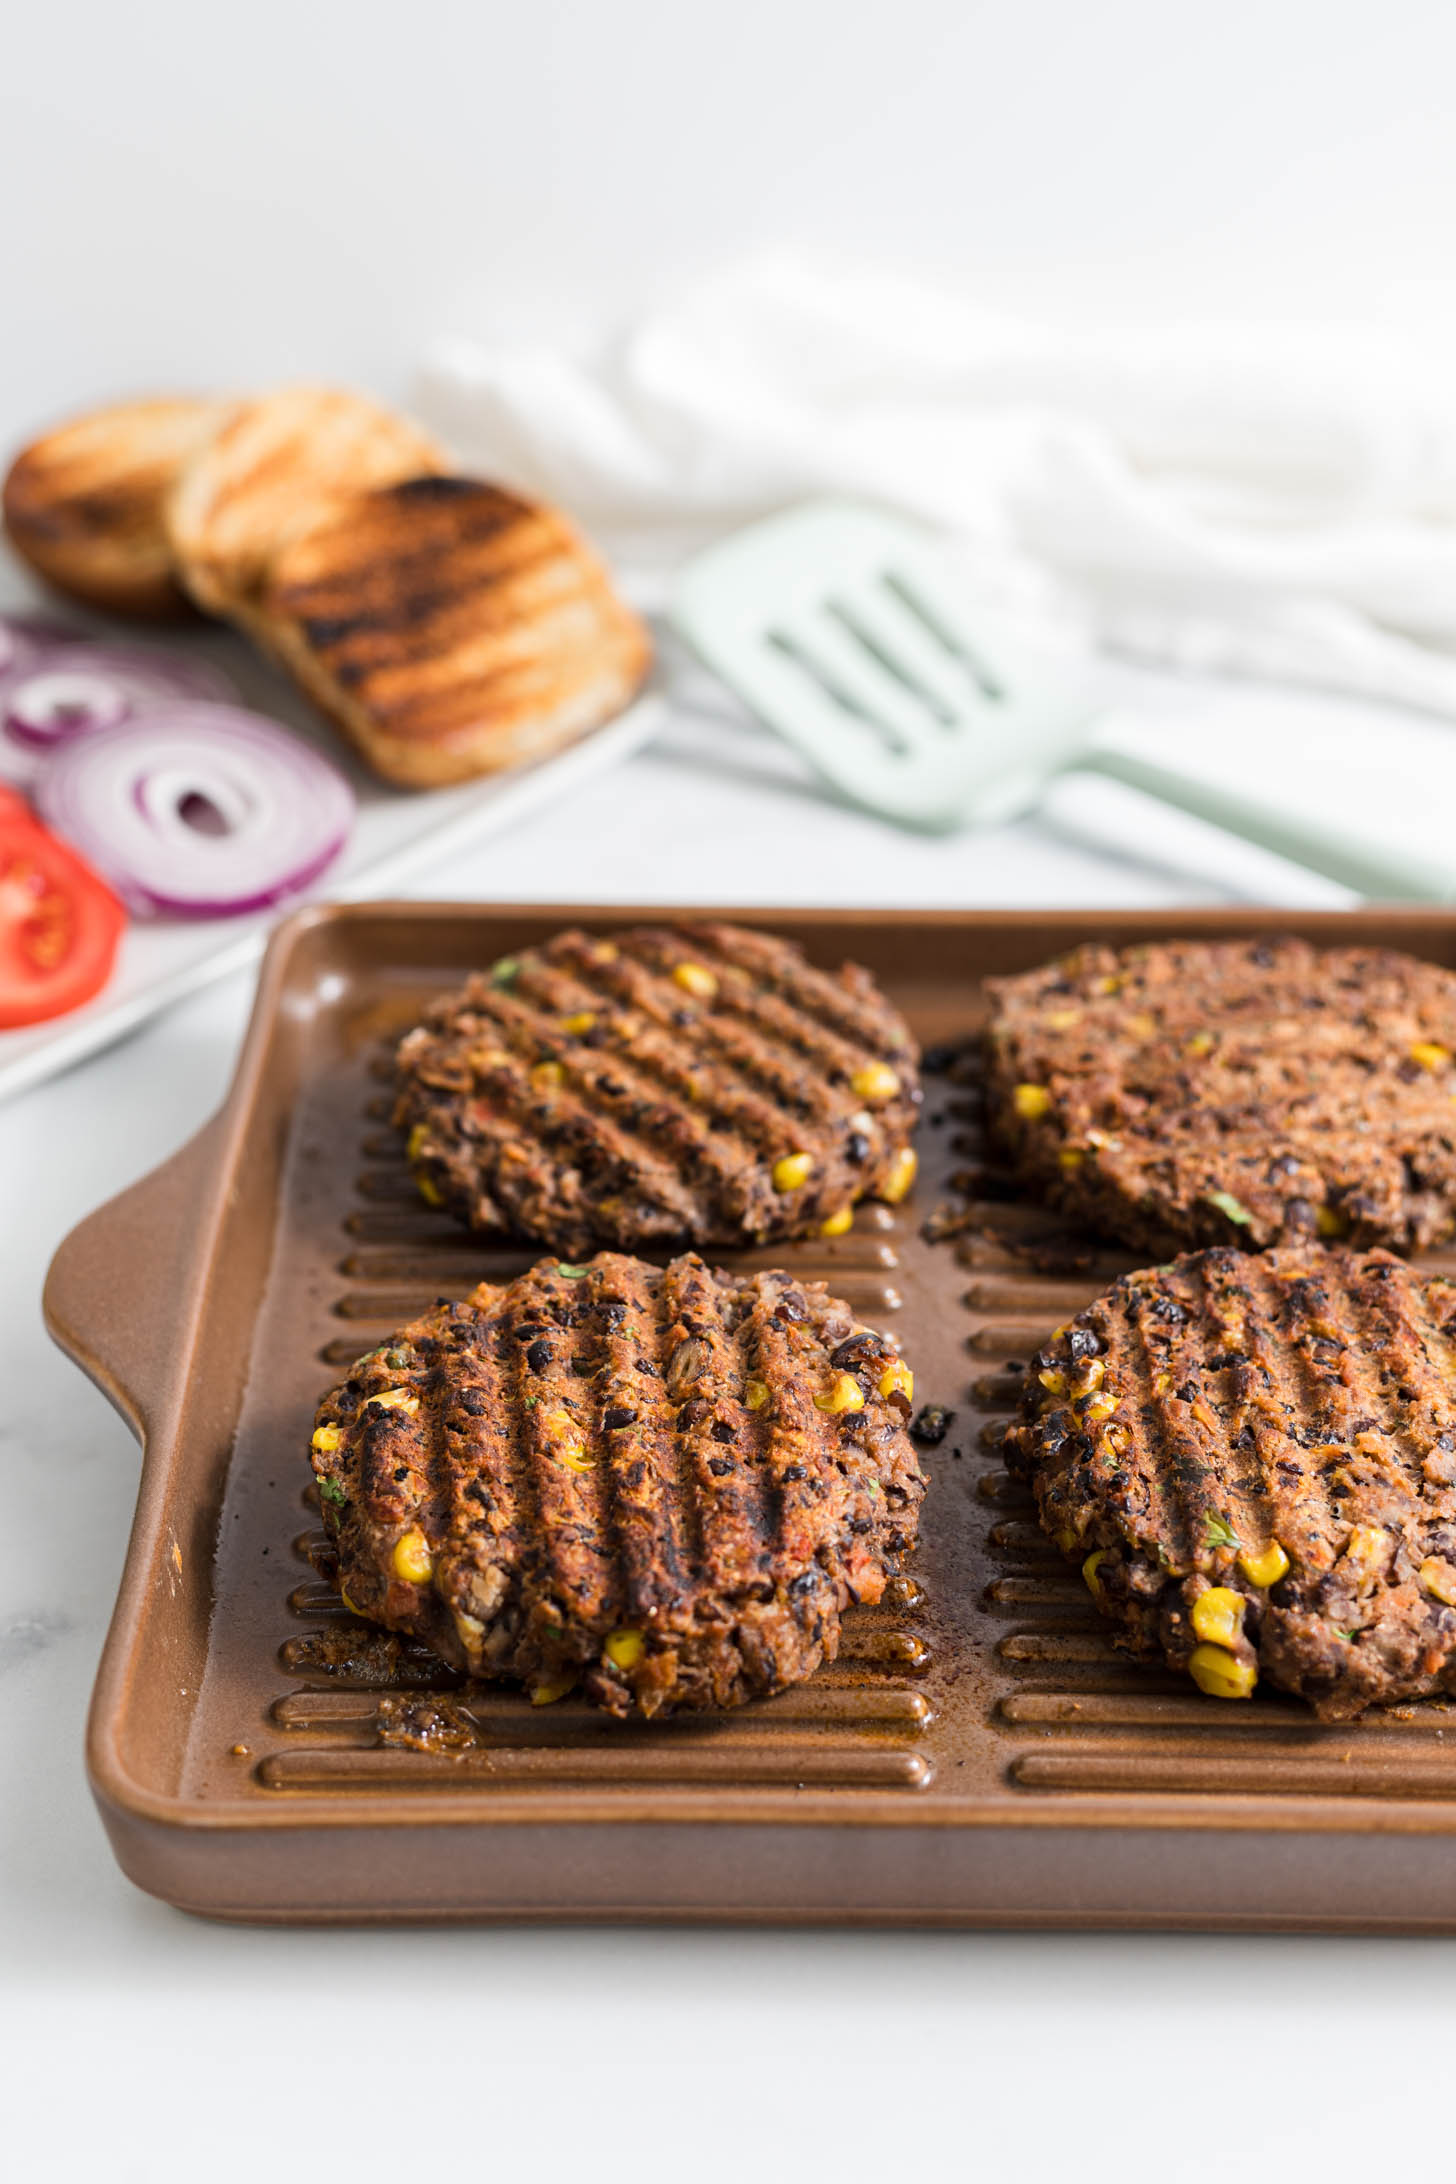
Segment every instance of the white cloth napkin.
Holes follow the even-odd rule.
[[[772,258],[731,269],[657,312],[596,358],[449,339],[426,360],[421,402],[432,420],[472,465],[563,502],[613,554],[645,594],[691,546],[780,506],[828,492],[869,497],[927,518],[957,540],[967,583],[981,595],[1145,662],[1316,684],[1456,716],[1456,394],[1436,367],[1365,332],[1297,333],[1198,328],[1072,334],[1024,325],[885,274],[841,274]]]

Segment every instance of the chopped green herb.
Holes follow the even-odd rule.
[[[1238,1547],[1241,1543],[1239,1536],[1225,1519],[1213,1514],[1208,1514],[1205,1519],[1206,1535],[1209,1544],[1222,1547]]]
[[[573,1265],[558,1261],[557,1271],[562,1277],[571,1280],[579,1279],[585,1276],[590,1270],[586,1265]]]
[[[1250,1226],[1253,1217],[1245,1206],[1235,1196],[1225,1191],[1219,1190],[1205,1194],[1205,1201],[1220,1211],[1232,1222],[1241,1226]]]
[[[342,1505],[347,1503],[348,1496],[344,1488],[334,1479],[324,1479],[318,1484],[321,1501]]]
[[[500,959],[492,966],[491,975],[492,983],[499,985],[509,984],[516,976],[520,968],[519,958],[508,956]]]

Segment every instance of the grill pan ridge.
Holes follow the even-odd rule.
[[[507,1687],[462,1687],[430,1656],[349,1620],[307,1562],[319,1521],[304,1454],[313,1405],[346,1363],[437,1299],[521,1272],[535,1253],[468,1235],[420,1201],[390,1122],[390,1042],[465,971],[573,925],[599,933],[723,912],[373,904],[301,911],[274,938],[234,1088],[221,1115],[169,1164],[82,1224],[56,1255],[45,1297],[51,1331],[126,1415],[147,1449],[137,1521],[89,1725],[90,1776],[120,1862],[137,1883],[189,1909],[237,1919],[686,1918],[1031,1925],[1274,1926],[1456,1931],[1456,1708],[1434,1701],[1327,1728],[1276,1696],[1225,1707],[1123,1658],[996,1450],[1025,1359],[1132,1258],[1078,1246],[988,1173],[952,1241],[927,1243],[920,1224],[983,1156],[974,1086],[927,1072],[917,1191],[903,1206],[862,1208],[848,1236],[711,1256],[736,1270],[781,1264],[901,1339],[923,1402],[955,1411],[945,1441],[926,1450],[921,1549],[878,1607],[847,1614],[840,1657],[799,1688],[727,1715],[623,1726],[570,1698],[539,1709]],[[1456,924],[1434,913],[890,913],[753,910],[732,917],[794,939],[822,969],[863,962],[929,1046],[979,1022],[983,976],[1024,969],[1077,942],[1298,932],[1328,945],[1373,942],[1456,963]]]

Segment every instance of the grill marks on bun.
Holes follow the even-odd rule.
[[[536,758],[574,740],[624,707],[639,688],[650,662],[650,645],[641,623],[618,599],[600,562],[563,515],[492,486],[458,477],[407,480],[342,502],[277,554],[261,604],[269,642],[306,689],[386,777],[409,786],[444,783]]]
[[[79,418],[36,440],[15,459],[4,484],[4,521],[13,546],[49,583],[94,607],[149,618],[173,618],[189,612],[189,601],[178,583],[165,518],[166,503],[184,466],[214,428],[222,406],[201,399],[159,398],[125,403]]]
[[[206,444],[195,453],[176,483],[166,511],[173,552],[188,592],[207,611],[253,626],[259,592],[279,551],[298,530],[313,524],[340,495],[447,467],[444,451],[421,427],[356,393],[328,387],[297,386],[234,404],[223,412]]]

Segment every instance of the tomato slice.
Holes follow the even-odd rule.
[[[76,1008],[99,992],[110,976],[127,913],[113,892],[69,847],[39,825],[22,804],[18,817],[0,802],[0,1028],[14,1028],[54,1018]]]
[[[25,799],[20,794],[0,782],[0,828],[15,823],[37,824]]]

